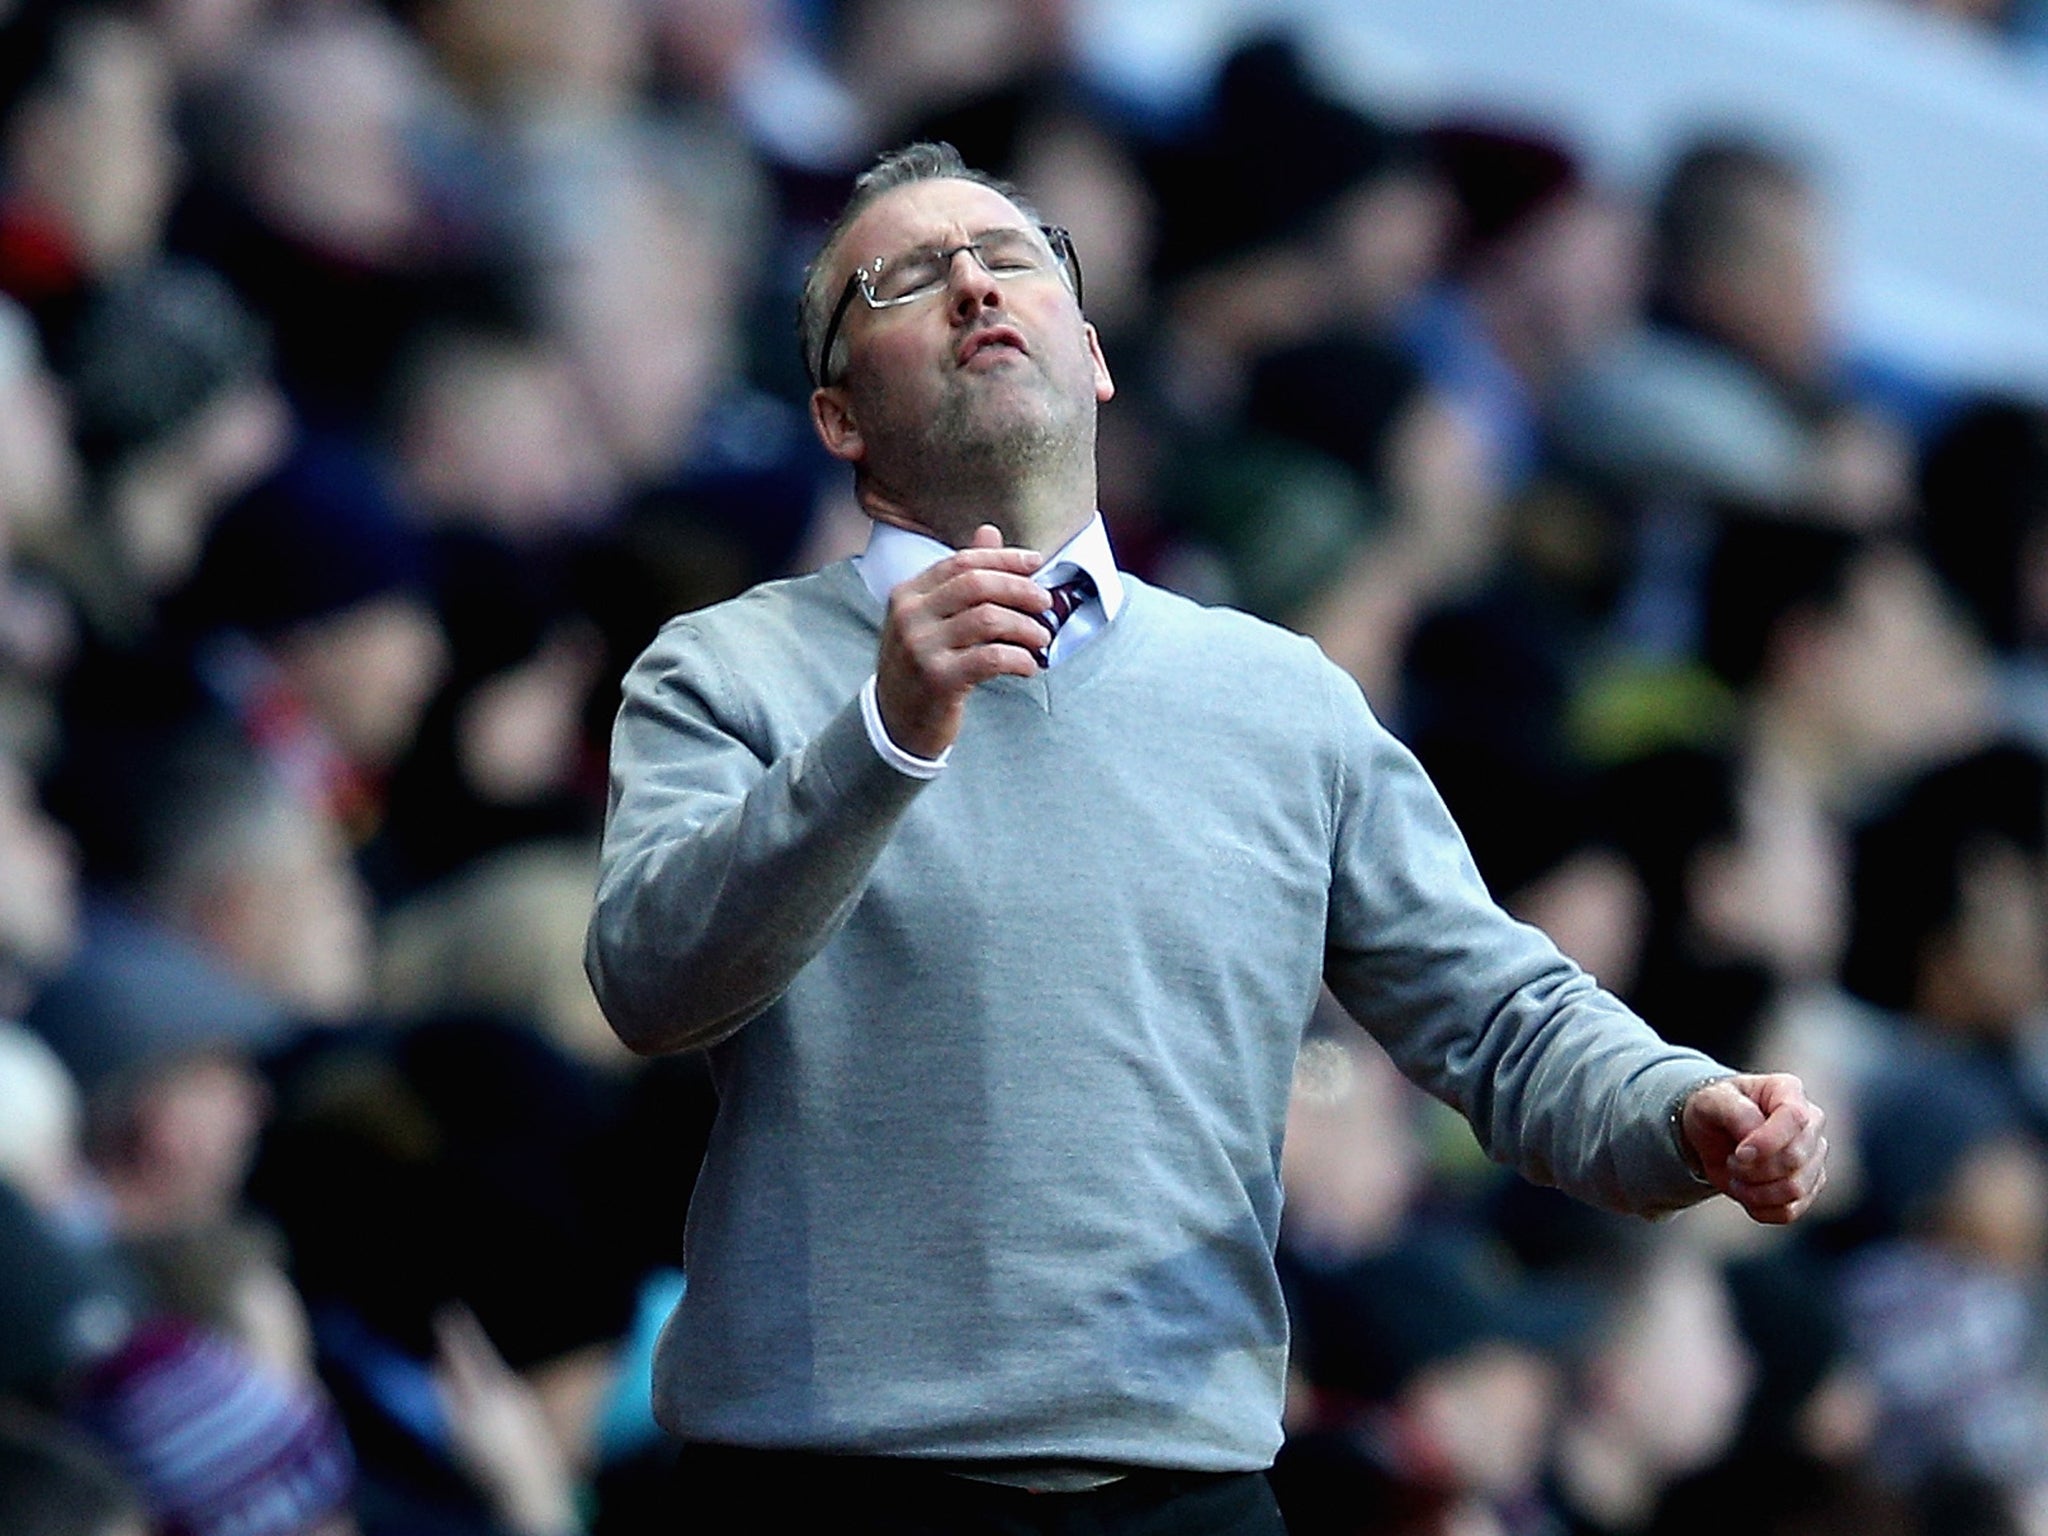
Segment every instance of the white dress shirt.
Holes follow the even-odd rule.
[[[1055,636],[1048,654],[1048,666],[1059,666],[1116,618],[1126,596],[1100,513],[1044,563],[1032,578],[1048,589],[1084,571],[1094,583],[1095,595],[1075,610]],[[893,589],[957,551],[940,540],[892,524],[875,522],[867,548],[855,561],[856,568],[875,598],[886,604]],[[951,748],[930,759],[906,752],[888,736],[878,709],[875,676],[871,675],[861,691],[861,708],[868,735],[878,754],[898,770],[917,778],[935,778],[945,765]]]

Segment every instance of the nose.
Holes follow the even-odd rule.
[[[964,247],[952,253],[949,275],[950,287],[949,303],[955,322],[969,321],[980,311],[1002,307],[1002,286],[987,270],[973,251]]]

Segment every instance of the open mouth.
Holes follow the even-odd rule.
[[[975,331],[962,342],[956,353],[956,363],[963,367],[977,356],[991,352],[1025,355],[1026,349],[1021,334],[1009,326],[992,326]]]

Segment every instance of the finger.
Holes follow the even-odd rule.
[[[952,570],[984,568],[1035,570],[1044,564],[1045,556],[1040,552],[1026,547],[997,545],[984,547],[976,545],[963,548],[935,563],[933,570]]]
[[[1820,1180],[1819,1169],[1797,1176],[1765,1181],[1730,1180],[1727,1193],[1747,1207],[1757,1208],[1789,1206],[1810,1197],[1815,1191]]]
[[[1042,639],[1007,639],[984,641],[946,652],[932,661],[928,675],[934,689],[940,692],[970,690],[977,685],[999,675],[1034,676],[1041,670],[1033,651],[1047,643]]]
[[[1733,1170],[1746,1177],[1755,1177],[1768,1170],[1780,1167],[1787,1158],[1811,1154],[1820,1132],[1819,1110],[1800,1100],[1779,1104],[1757,1127],[1742,1138],[1731,1159]]]
[[[1012,650],[1028,658],[1030,652],[1050,644],[1050,630],[1038,617],[994,605],[980,605],[942,620],[928,617],[908,623],[893,648],[885,638],[884,668],[889,667],[892,650],[899,665],[923,687],[941,692],[960,682],[967,671],[981,667],[979,652]]]
[[[961,653],[961,679],[966,686],[973,686],[1000,675],[1037,676],[1042,669],[1030,650],[1014,644],[991,644]]]
[[[1775,1152],[1762,1150],[1759,1143],[1773,1129],[1768,1122],[1752,1141],[1737,1149],[1731,1160],[1731,1171],[1743,1178],[1757,1182],[1790,1176],[1825,1157],[1826,1142],[1817,1116],[1809,1119],[1791,1140]]]
[[[1754,1195],[1766,1191],[1774,1198],[1811,1194],[1826,1179],[1826,1141],[1822,1138],[1816,1141],[1812,1154],[1788,1169],[1763,1173],[1734,1173],[1728,1182],[1732,1193],[1738,1189]]]
[[[979,549],[991,549],[1004,547],[1004,539],[1001,530],[993,523],[985,523],[977,527],[972,536],[968,547]]]
[[[907,633],[926,621],[944,619],[986,603],[1035,616],[1050,607],[1044,588],[1023,572],[980,567],[959,568],[941,576],[936,567],[925,576],[900,585],[890,597],[884,630]]]
[[[890,652],[900,656],[900,666],[924,689],[942,694],[961,689],[994,673],[986,669],[993,663],[998,671],[1036,671],[1036,664],[1029,654],[1050,644],[1050,630],[1038,618],[992,605],[981,605],[945,620],[907,620],[899,646],[891,647],[885,639],[884,669],[891,668]],[[982,657],[969,660],[985,649],[1015,651],[1014,658]]]
[[[1039,650],[1051,643],[1051,630],[1041,617],[990,604],[982,604],[957,614],[935,626],[932,637],[943,650],[963,651],[984,645],[1009,645]]]
[[[1802,1081],[1796,1075],[1787,1073],[1764,1073],[1760,1074],[1740,1074],[1731,1081],[1761,1105],[1767,1113],[1787,1103],[1809,1104]]]
[[[1030,578],[1038,563],[1036,557],[1020,550],[983,551],[981,560],[959,564],[943,560],[894,588],[887,603],[887,621],[897,625],[928,612],[943,617],[979,602],[993,600],[1024,611],[1049,607],[1043,588]],[[1027,591],[1036,588],[1036,598]]]
[[[1791,1223],[1808,1211],[1828,1182],[1824,1165],[1817,1165],[1807,1177],[1761,1185],[1750,1185],[1738,1180],[1731,1183],[1728,1193],[1752,1219],[1764,1224],[1779,1225]]]
[[[1766,1117],[1786,1108],[1794,1108],[1817,1120],[1825,1120],[1825,1114],[1807,1098],[1802,1081],[1793,1074],[1776,1073],[1772,1074],[1745,1074],[1730,1080],[1731,1084],[1758,1105]]]
[[[986,604],[1033,615],[1046,612],[1051,603],[1045,588],[1024,573],[981,568],[968,568],[956,572],[924,595],[923,604],[926,610],[943,618]]]
[[[1762,1225],[1789,1225],[1805,1213],[1806,1205],[1787,1206],[1753,1207],[1745,1205],[1743,1209],[1752,1220]]]
[[[930,590],[966,570],[994,570],[1028,575],[1044,565],[1044,557],[1039,551],[1013,546],[968,546],[936,562],[902,584],[913,590]]]
[[[1696,1092],[1686,1106],[1687,1131],[1700,1146],[1699,1136],[1710,1138],[1703,1150],[1716,1144],[1723,1149],[1730,1149],[1762,1124],[1765,1118],[1764,1111],[1732,1080],[1710,1084]]]

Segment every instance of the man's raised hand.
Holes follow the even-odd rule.
[[[1050,631],[1039,617],[1049,608],[1046,590],[1030,578],[1045,558],[1035,551],[1004,546],[1000,530],[986,523],[976,530],[971,543],[893,590],[883,626],[876,675],[876,702],[890,740],[909,754],[937,758],[958,736],[968,695],[977,685],[999,674],[1035,675],[1040,667],[1031,652],[1050,644]]]

